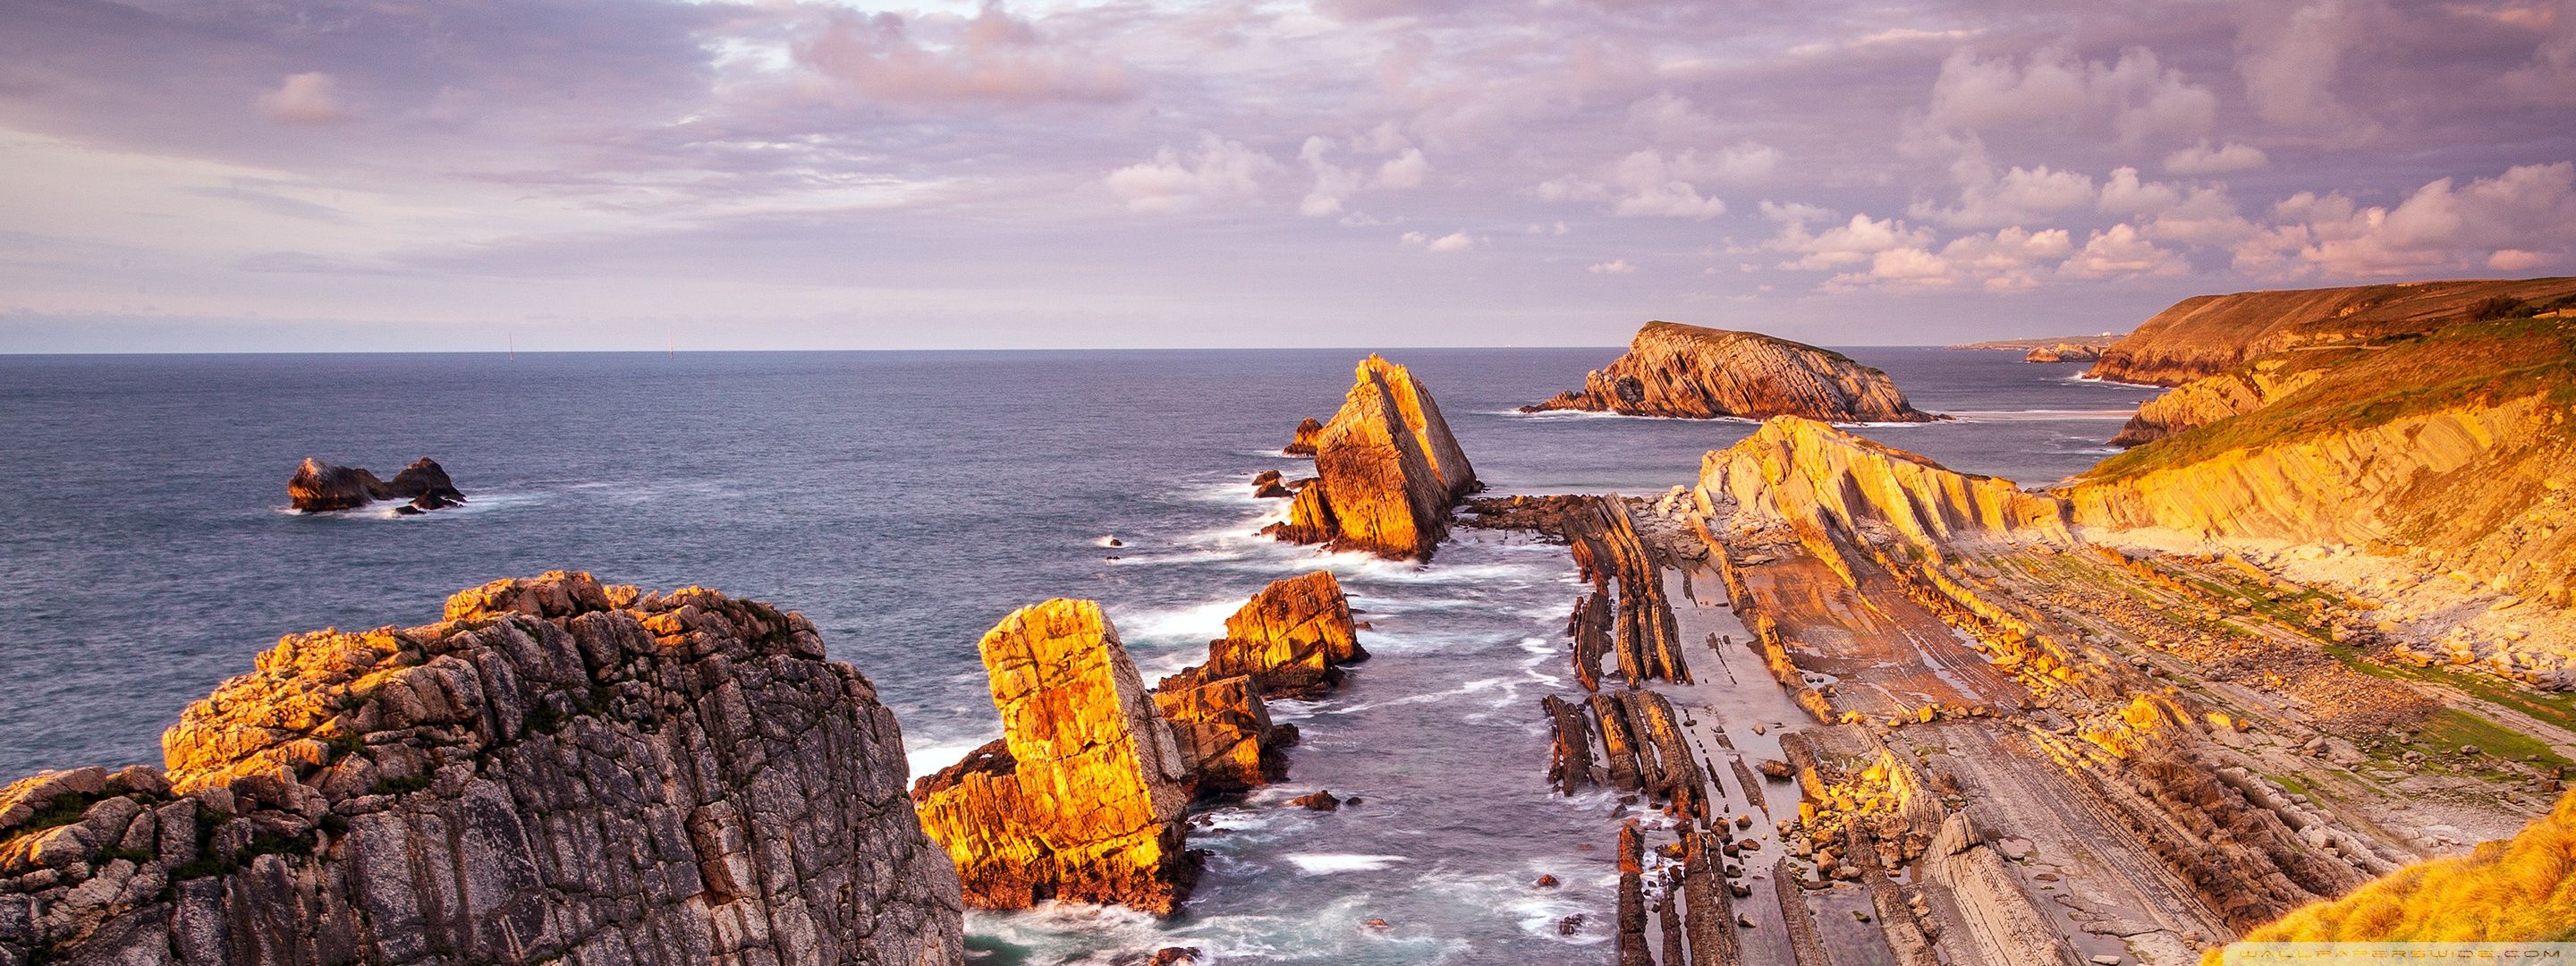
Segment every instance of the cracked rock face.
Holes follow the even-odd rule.
[[[1525,412],[1576,410],[1681,418],[1764,418],[1791,415],[1829,422],[1922,422],[1940,418],[1914,409],[1885,373],[1831,351],[1752,332],[1721,330],[1660,321],[1647,323],[1633,339],[1629,351],[1604,368],[1587,374],[1585,387],[1521,409]]]
[[[979,644],[1005,737],[916,784],[911,794],[924,828],[953,859],[968,904],[989,908],[1024,908],[1052,898],[1124,906],[1166,914],[1186,895],[1196,864],[1184,847],[1183,812],[1192,796],[1185,757],[1105,615],[1092,601],[1057,599],[1021,609],[1000,622]]]
[[[167,775],[144,768],[43,773],[0,790],[0,961],[58,960],[133,963],[793,963],[927,966],[962,962],[961,911],[953,869],[922,832],[901,788],[907,771],[896,721],[855,668],[824,660],[821,640],[803,616],[693,587],[665,595],[600,585],[584,573],[491,583],[450,600],[446,622],[405,629],[292,635],[187,713],[164,737]]]
[[[1323,543],[1337,549],[1361,550],[1392,559],[1428,560],[1436,544],[1447,535],[1450,512],[1458,500],[1482,487],[1430,394],[1405,368],[1372,354],[1355,368],[1355,382],[1340,410],[1314,440],[1318,482],[1298,491],[1287,522],[1264,529],[1264,533],[1295,543]]]

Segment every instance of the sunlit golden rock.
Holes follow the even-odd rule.
[[[1684,418],[1800,416],[1830,422],[1921,422],[1938,418],[1914,409],[1885,373],[1832,351],[1757,333],[1714,329],[1661,321],[1647,323],[1633,339],[1629,351],[1604,368],[1587,374],[1585,387],[1527,407],[1522,411],[1579,410]]]

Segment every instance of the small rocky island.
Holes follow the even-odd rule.
[[[391,481],[382,480],[367,470],[333,464],[307,457],[287,483],[292,507],[303,513],[335,512],[360,508],[379,500],[407,500],[398,513],[411,514],[465,505],[466,499],[440,465],[425,456],[396,474]]]
[[[1722,330],[1656,320],[1645,325],[1633,339],[1629,351],[1604,368],[1587,374],[1585,387],[1521,409],[1525,413],[1572,410],[1693,419],[1730,417],[1752,419],[1791,415],[1837,423],[1932,421],[1941,417],[1915,409],[1884,372],[1832,351],[1753,332]]]
[[[1302,425],[1289,451],[1312,445],[1317,469],[1317,481],[1296,489],[1287,520],[1262,532],[1286,541],[1368,552],[1391,559],[1429,560],[1438,542],[1447,536],[1450,513],[1460,499],[1482,487],[1429,391],[1404,367],[1372,354],[1356,367],[1354,384],[1333,420],[1311,433]]]

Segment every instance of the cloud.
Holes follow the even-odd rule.
[[[2520,271],[2567,264],[2576,245],[2576,162],[2515,166],[2496,177],[2474,179],[2463,187],[2448,177],[2424,185],[2394,207],[2361,206],[2345,195],[2302,192],[2274,206],[2274,224],[2238,247],[2234,262],[2240,270],[2276,277],[2333,276],[2388,277],[2473,268]]]
[[[2165,276],[2186,274],[2190,269],[2188,261],[2179,253],[2157,246],[2133,225],[2122,223],[2091,234],[2084,246],[2058,268],[2061,273],[2083,278],[2103,278],[2148,275]]]
[[[1930,229],[1912,228],[1896,219],[1872,219],[1864,214],[1854,214],[1849,221],[1812,234],[1805,223],[1823,212],[1810,206],[1776,206],[1765,204],[1765,214],[1782,224],[1778,234],[1762,246],[1770,250],[1799,256],[1779,264],[1782,269],[1820,270],[1844,267],[1870,261],[1876,254],[1898,248],[1920,248],[1930,244],[1934,236]]]
[[[1988,167],[1981,176],[1971,165],[1962,165],[1958,175],[1963,181],[1958,204],[1946,207],[1920,201],[1911,207],[1910,214],[1956,227],[1993,227],[2028,222],[2054,213],[2092,207],[2098,198],[2095,184],[2091,176],[2041,165],[2033,168],[2014,167],[1997,176]]]
[[[1602,274],[1621,275],[1632,274],[1636,271],[1636,267],[1623,259],[1594,263],[1587,266],[1587,271],[1596,274]]]
[[[1940,289],[1973,282],[1990,291],[2015,291],[2039,286],[2038,270],[2068,256],[2072,249],[2069,233],[2062,229],[2033,231],[2016,225],[1995,232],[1957,237],[1936,251],[1920,243],[1884,249],[1870,256],[1868,270],[1843,273],[1828,280],[1826,288],[1846,290],[1869,287]]]
[[[2562,2],[2554,6],[2545,5],[2531,9],[2535,15],[2530,18],[2543,32],[2543,37],[2526,65],[2506,75],[2501,81],[2505,89],[2532,104],[2547,107],[2576,107],[2576,9]]]
[[[1300,204],[1300,213],[1313,218],[1345,213],[1345,202],[1357,193],[1373,190],[1394,191],[1421,188],[1431,167],[1422,151],[1384,125],[1378,131],[1348,140],[1348,146],[1357,152],[1389,155],[1370,172],[1365,166],[1344,167],[1331,159],[1339,145],[1335,140],[1319,136],[1308,137],[1300,149],[1299,160],[1313,176],[1313,184]]]
[[[2344,58],[2361,38],[2369,34],[2369,9],[2362,0],[2314,0],[2291,10],[2286,17],[2252,23],[2239,36],[2238,70],[2256,116],[2286,129],[2326,133],[2330,142],[2347,144],[2364,143],[2380,135],[2381,125],[2345,103],[2335,92]]]
[[[1762,179],[1781,163],[1782,152],[1767,145],[1746,141],[1704,153],[1692,148],[1669,154],[1652,148],[1635,151],[1587,175],[1568,176],[1541,183],[1535,190],[1541,200],[1553,202],[1588,201],[1609,203],[1611,213],[1621,217],[1673,217],[1703,220],[1724,214],[1728,207],[1720,197],[1703,191],[1703,185],[1714,183],[1738,184]]]
[[[1116,101],[1133,94],[1125,67],[1117,60],[1046,40],[1030,21],[1014,17],[995,3],[971,18],[923,16],[909,21],[899,13],[828,12],[821,28],[790,45],[793,61],[830,83],[830,91],[877,104],[942,105],[965,101],[1020,103]],[[915,26],[929,26],[939,42],[926,45],[915,38]]]
[[[2060,47],[2037,50],[2022,62],[2008,56],[1989,60],[1962,49],[1942,63],[1923,121],[1935,130],[1974,131],[2037,125],[2062,125],[2071,120],[2104,117],[2125,144],[2159,137],[2198,137],[2208,133],[2218,102],[2210,88],[2190,82],[2180,70],[2163,67],[2154,52],[2143,47],[2125,48],[2114,62],[2087,61]]]
[[[1234,141],[1206,134],[1195,151],[1185,154],[1167,145],[1157,151],[1152,159],[1115,170],[1103,180],[1107,187],[1136,211],[1165,213],[1189,211],[1212,203],[1255,201],[1263,193],[1265,179],[1281,169],[1272,157]]]
[[[351,119],[352,115],[336,96],[337,81],[327,73],[315,71],[288,75],[278,88],[261,95],[256,102],[261,114],[269,120],[279,124],[308,125],[331,124]]]
[[[1658,144],[1691,144],[1714,138],[1720,130],[1718,122],[1710,115],[1698,109],[1690,99],[1667,90],[1631,103],[1626,121],[1629,129]]]
[[[1462,230],[1433,238],[1422,231],[1404,233],[1399,240],[1405,245],[1422,248],[1430,254],[1443,254],[1463,251],[1473,248],[1478,244],[1477,240]]]
[[[2205,139],[2197,144],[2176,150],[2166,155],[2162,165],[2165,172],[2183,175],[2210,175],[2257,169],[2265,166],[2269,159],[2261,150],[2241,143],[2229,142],[2215,148]]]

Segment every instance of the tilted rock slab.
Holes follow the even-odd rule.
[[[1437,543],[1447,535],[1450,511],[1460,499],[1482,487],[1433,398],[1405,368],[1372,354],[1355,367],[1355,382],[1343,405],[1314,441],[1318,482],[1300,490],[1291,505],[1290,519],[1263,532],[1291,542],[1326,544],[1336,549],[1360,550],[1392,559],[1429,560]]]
[[[1749,438],[1706,456],[1696,493],[1704,512],[1720,504],[1733,506],[1738,524],[1787,525],[1812,552],[1849,575],[1846,554],[1870,536],[1887,533],[1928,554],[1940,555],[1952,541],[2008,536],[2072,542],[2062,501],[2017,489],[2012,481],[1952,471],[1922,456],[1889,447],[1811,420],[1782,416],[1768,422]]]
[[[1227,636],[1210,643],[1210,659],[1159,682],[1153,697],[1180,745],[1197,792],[1202,796],[1247,790],[1280,780],[1287,773],[1284,748],[1297,740],[1294,725],[1273,725],[1264,704],[1269,697],[1318,698],[1340,682],[1344,666],[1368,659],[1359,642],[1347,598],[1331,571],[1317,571],[1269,584],[1226,621]]]
[[[1723,330],[1659,321],[1646,324],[1635,336],[1628,352],[1606,367],[1587,374],[1585,387],[1521,409],[1525,412],[1572,410],[1697,419],[1728,417],[1762,419],[1789,414],[1829,422],[1922,422],[1940,418],[1914,409],[1884,372],[1829,350],[1751,332]]]
[[[909,966],[963,963],[959,893],[949,861],[922,833],[901,787],[908,772],[897,722],[856,669],[828,660],[812,625],[799,615],[692,587],[665,595],[600,585],[586,574],[553,573],[533,580],[502,581],[452,598],[443,624],[289,636],[184,716],[164,737],[168,769],[50,771],[0,790],[0,962],[277,963],[859,964]]]
[[[1187,894],[1197,863],[1185,850],[1183,812],[1191,798],[1184,757],[1106,616],[1093,601],[1057,599],[1017,610],[986,634],[979,645],[1005,735],[959,764],[916,782],[912,795],[925,831],[949,851],[969,905],[1007,910],[1054,899],[1121,905],[1166,914]]]

